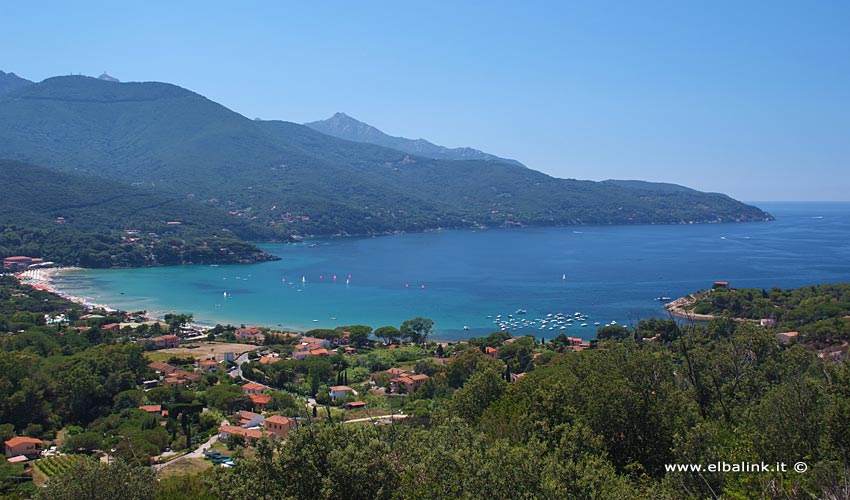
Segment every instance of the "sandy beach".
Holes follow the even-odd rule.
[[[88,309],[102,309],[109,312],[118,310],[108,305],[96,303],[81,297],[70,295],[57,289],[53,280],[55,276],[63,272],[82,270],[82,268],[76,267],[53,267],[49,268],[42,268],[30,269],[17,274],[16,277],[23,283],[31,286],[37,289],[48,291],[66,299],[79,304]]]
[[[71,295],[60,290],[55,286],[54,278],[61,273],[71,271],[81,271],[85,269],[78,267],[53,267],[49,268],[44,268],[30,269],[15,275],[23,283],[31,286],[36,289],[48,291],[68,300],[81,305],[88,310],[92,310],[96,309],[108,312],[114,312],[120,310],[107,304],[99,303],[93,301],[88,298]],[[152,313],[148,312],[145,316],[146,320],[151,321],[164,322],[163,317],[158,312]],[[212,328],[212,326],[194,323],[189,326],[198,331],[206,331]]]

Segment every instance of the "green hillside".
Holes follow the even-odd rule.
[[[722,195],[685,191],[638,189],[613,184],[557,179],[517,165],[488,161],[454,161],[426,159],[379,146],[341,140],[293,123],[253,121],[188,90],[164,83],[113,83],[85,77],[55,77],[20,89],[0,98],[0,155],[56,169],[106,178],[185,197],[291,234],[371,234],[397,231],[523,224],[666,223],[749,221],[770,219],[766,213]]]
[[[0,257],[18,254],[42,257],[65,264],[92,267],[131,266],[165,264],[251,262],[272,258],[241,239],[272,239],[280,236],[268,228],[246,222],[217,209],[115,182],[58,172],[14,161],[0,160],[0,175],[4,180],[0,198]]]

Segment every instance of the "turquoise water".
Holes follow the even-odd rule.
[[[793,287],[824,282],[850,281],[850,203],[759,203],[777,218],[775,222],[714,225],[663,226],[594,226],[433,232],[369,238],[320,239],[298,244],[262,246],[284,260],[253,265],[195,266],[117,270],[89,270],[62,274],[56,283],[62,291],[120,308],[161,313],[169,311],[194,313],[197,322],[281,326],[305,329],[353,324],[396,325],[416,315],[435,319],[436,339],[456,339],[485,334],[498,329],[487,316],[514,314],[517,309],[526,309],[528,319],[561,312],[569,314],[579,311],[590,316],[587,328],[575,325],[563,333],[588,338],[595,336],[594,322],[628,324],[652,316],[666,316],[662,303],[653,299],[660,296],[676,297],[710,286],[715,280],[730,281],[733,287]],[[521,330],[548,338],[562,332],[533,329]]]

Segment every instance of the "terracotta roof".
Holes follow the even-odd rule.
[[[287,417],[280,415],[274,415],[265,419],[266,422],[287,425],[294,421],[295,419]]]
[[[254,393],[248,395],[254,404],[263,405],[267,404],[271,401],[271,396],[266,395],[262,394],[252,394]]]
[[[314,349],[310,351],[311,355],[317,356],[324,355],[328,355],[330,354],[328,350],[324,348],[320,348],[318,349]]]
[[[331,386],[329,389],[332,391],[351,391],[352,389],[351,387],[347,386]]]
[[[241,435],[249,439],[258,439],[262,437],[262,431],[255,429],[246,429],[230,425],[223,425],[219,427],[219,432],[224,432],[228,434]]]
[[[137,408],[150,413],[160,413],[161,411],[161,405],[142,405]]]
[[[268,387],[264,385],[258,383],[252,382],[248,382],[248,383],[242,386],[243,390],[264,390],[268,389]]]
[[[217,366],[218,364],[216,361],[212,360],[206,360],[200,362],[200,366]]]
[[[424,374],[417,374],[409,377],[411,380],[416,381],[421,380],[425,380],[429,378],[429,376]]]
[[[5,441],[5,445],[10,447],[14,447],[23,444],[43,444],[43,442],[39,439],[32,438],[28,437],[19,436],[15,436],[9,440]]]
[[[363,407],[367,406],[365,402],[357,401],[353,401],[355,402],[349,402],[344,405],[349,407],[350,408],[354,408]]]

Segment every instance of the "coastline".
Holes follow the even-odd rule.
[[[21,283],[29,285],[36,289],[47,291],[65,299],[83,306],[86,310],[93,310],[98,309],[111,313],[120,311],[121,310],[106,304],[93,302],[83,297],[72,295],[58,289],[53,279],[61,273],[71,271],[82,271],[86,268],[71,266],[66,267],[57,267],[30,269],[14,275]],[[212,329],[216,325],[210,325],[199,323],[192,323],[188,325],[198,331],[204,332]],[[144,315],[145,320],[152,321],[164,322],[163,316],[149,312]]]
[[[72,267],[58,267],[30,269],[16,274],[15,275],[21,283],[29,285],[34,288],[50,292],[70,301],[81,305],[87,309],[102,309],[108,312],[113,312],[119,310],[106,304],[97,303],[90,301],[85,298],[68,294],[58,289],[54,282],[54,277],[62,272],[73,271],[80,271],[84,268],[70,266]]]
[[[671,315],[678,318],[693,321],[702,321],[707,322],[716,319],[716,316],[708,314],[698,314],[691,311],[686,308],[695,304],[697,300],[693,293],[675,300],[664,305],[665,310]]]

